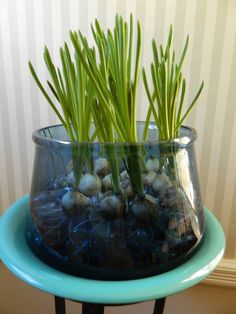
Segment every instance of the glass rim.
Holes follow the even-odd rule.
[[[54,137],[49,137],[41,135],[40,132],[41,132],[58,127],[63,127],[63,124],[55,124],[34,130],[32,134],[32,138],[35,143],[41,146],[47,145],[51,146],[51,144],[56,144],[60,146],[84,146],[82,145],[91,146],[97,145],[106,146],[131,146],[162,145],[171,145],[180,147],[184,147],[188,146],[196,140],[197,134],[196,130],[192,127],[182,125],[180,128],[180,133],[184,130],[186,134],[182,135],[181,134],[177,137],[172,139],[166,140],[159,140],[161,139],[153,140],[144,140],[146,141],[141,140],[136,142],[102,142],[96,141],[92,142],[84,141],[80,142],[68,140],[58,139]],[[151,131],[151,129],[156,129],[158,133],[158,129],[155,122],[150,122],[148,127]],[[136,121],[137,125],[142,124],[144,125],[145,121]]]

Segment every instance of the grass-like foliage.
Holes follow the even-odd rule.
[[[96,136],[96,132],[91,136],[92,110],[92,105],[95,100],[93,95],[95,95],[93,85],[79,59],[78,55],[75,53],[72,59],[70,52],[66,43],[65,42],[64,48],[60,48],[61,68],[55,66],[53,62],[47,47],[45,47],[44,54],[44,60],[51,78],[51,81],[46,81],[51,91],[52,96],[46,91],[37,75],[30,61],[29,64],[29,68],[38,86],[48,102],[66,129],[72,142],[76,143],[87,142],[92,142]],[[72,151],[72,157],[75,182],[76,186],[78,186],[81,178],[86,155],[86,146],[74,144]],[[61,110],[58,109],[58,104],[61,108]]]
[[[54,100],[49,94],[43,86],[38,77],[30,61],[29,64],[29,68],[38,86],[48,102],[68,132],[72,141],[82,142],[83,141],[91,141],[90,134],[92,118],[92,112],[91,107],[94,100],[94,91],[93,86],[87,75],[86,71],[79,60],[78,56],[75,52],[74,58],[72,58],[70,52],[66,43],[65,42],[64,48],[60,48],[61,68],[55,66],[48,50],[45,46],[44,55],[44,60],[51,78],[51,81],[46,81],[54,97]],[[59,111],[55,102],[60,104],[63,115]]]
[[[115,19],[115,26],[113,31],[108,29],[105,34],[96,19],[95,26],[91,26],[92,31],[95,43],[95,49],[90,48],[86,39],[80,31],[70,33],[72,42],[79,57],[89,77],[92,82],[97,95],[97,101],[93,106],[93,115],[98,137],[100,141],[112,142],[116,141],[121,142],[137,142],[136,121],[136,101],[140,71],[141,39],[141,30],[139,22],[137,22],[136,52],[133,51],[133,18],[131,14],[129,24],[124,21],[122,17],[117,15]],[[132,146],[132,153],[129,146],[124,153],[127,155],[126,166],[134,192],[141,196],[144,192],[143,188],[141,162],[139,155],[139,146]],[[119,168],[116,160],[113,156],[110,160],[112,171],[113,186],[118,194],[119,192],[118,184],[119,180]],[[111,156],[115,155],[112,147],[110,147],[109,152]],[[132,62],[135,66],[132,70]]]
[[[115,132],[117,135],[117,140],[123,142],[137,142],[136,125],[136,99],[140,69],[141,39],[141,29],[138,21],[137,24],[136,54],[133,53],[133,18],[131,14],[129,26],[122,17],[117,15],[115,21],[115,26],[113,32],[109,29],[105,35],[96,19],[95,26],[92,26],[92,31],[96,47],[97,56],[93,49],[90,48],[86,39],[80,32],[71,32],[71,38],[76,51],[93,84],[96,91],[98,100],[96,106],[93,106],[94,116],[94,120],[97,128],[99,139],[106,141],[115,141]],[[134,69],[132,72],[132,60],[134,57]]]
[[[171,51],[172,37],[172,27],[171,25],[169,32],[167,43],[165,50],[164,50],[161,44],[158,52],[156,42],[153,38],[152,44],[153,56],[153,61],[151,64],[151,74],[153,86],[152,91],[147,82],[146,72],[143,68],[142,72],[143,80],[147,96],[150,104],[146,120],[145,131],[144,129],[143,139],[146,140],[148,125],[152,114],[159,131],[159,136],[161,140],[169,140],[177,137],[181,126],[195,105],[204,85],[203,81],[196,95],[184,114],[183,113],[184,100],[186,88],[186,81],[183,77],[182,72],[182,67],[188,46],[189,38],[188,35],[185,44],[179,63],[176,63],[175,58],[175,50]]]
[[[143,197],[144,193],[142,174],[144,170],[144,164],[141,157],[142,153],[138,141],[136,127],[136,111],[137,95],[140,72],[141,46],[142,40],[140,23],[137,20],[136,39],[134,35],[133,18],[131,13],[128,24],[121,16],[116,15],[114,29],[104,32],[96,19],[91,28],[94,40],[94,46],[89,46],[86,37],[79,31],[69,33],[75,50],[73,58],[66,43],[60,48],[61,68],[55,66],[46,47],[44,53],[45,63],[51,78],[47,83],[52,93],[48,93],[38,77],[30,61],[29,68],[39,88],[54,111],[67,130],[72,141],[77,142],[93,142],[96,138],[100,142],[114,142],[137,143],[133,145],[124,145],[124,163],[129,175],[132,187],[136,195]],[[175,51],[171,51],[172,35],[172,26],[169,32],[167,44],[165,50],[161,45],[159,51],[154,39],[152,43],[153,59],[151,64],[152,90],[149,86],[144,68],[142,72],[144,85],[150,105],[147,116],[143,136],[143,140],[147,138],[148,126],[152,115],[157,124],[160,140],[169,140],[178,136],[179,129],[184,121],[195,105],[203,87],[202,83],[194,99],[183,115],[183,111],[186,82],[182,75],[182,68],[188,45],[189,38],[187,38],[179,63],[175,62]],[[119,163],[117,159],[114,145],[105,145],[106,154],[110,163],[113,185],[115,194],[120,194]],[[73,156],[74,170],[76,178],[76,184],[78,184],[82,173],[83,165],[87,149],[75,146]],[[95,127],[95,131],[91,136],[91,124],[93,120]]]

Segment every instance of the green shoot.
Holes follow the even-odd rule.
[[[44,60],[51,78],[51,81],[46,81],[55,99],[53,100],[41,83],[30,61],[29,63],[29,67],[35,81],[51,107],[66,129],[70,137],[71,141],[75,142],[73,146],[72,158],[73,162],[76,184],[78,185],[82,173],[84,158],[86,150],[84,145],[79,145],[78,143],[91,141],[90,135],[91,131],[92,115],[92,104],[94,101],[94,91],[93,86],[87,75],[86,71],[78,60],[78,57],[75,53],[74,61],[71,57],[67,44],[65,43],[64,48],[60,48],[61,69],[56,67],[53,63],[48,49],[45,46],[44,55]],[[61,109],[62,115],[57,107],[58,103]]]
[[[188,35],[185,44],[179,63],[175,63],[175,51],[171,52],[172,34],[173,36],[172,27],[171,25],[165,50],[160,46],[159,54],[155,40],[152,41],[153,57],[153,63],[151,63],[151,74],[153,86],[153,90],[151,90],[148,84],[145,69],[142,70],[143,81],[149,103],[149,108],[145,124],[145,131],[143,135],[143,140],[146,140],[148,125],[152,114],[159,131],[159,138],[162,140],[167,140],[176,138],[178,136],[180,127],[194,107],[202,91],[204,85],[203,81],[194,99],[184,114],[183,113],[183,109],[186,86],[186,82],[182,75],[182,67],[188,47],[189,38]]]
[[[76,51],[87,72],[87,73],[94,85],[97,95],[98,100],[97,109],[107,116],[108,123],[100,123],[97,128],[106,128],[109,123],[112,124],[115,131],[118,137],[117,140],[123,142],[137,142],[136,125],[136,101],[138,82],[140,71],[141,37],[141,29],[138,21],[137,26],[137,43],[135,59],[134,75],[132,76],[133,42],[133,18],[130,14],[130,21],[129,25],[123,21],[122,17],[117,15],[115,21],[115,27],[113,31],[108,30],[106,35],[102,30],[97,20],[92,28],[92,31],[99,57],[97,61],[95,54],[91,52],[91,48],[88,45],[86,38],[79,32],[71,32],[71,38]],[[106,131],[104,129],[104,133],[108,135]],[[109,137],[103,140],[109,140]]]
[[[71,32],[71,39],[77,53],[93,85],[97,95],[97,102],[93,104],[94,120],[100,139],[104,141],[117,142],[137,142],[136,121],[136,100],[140,71],[141,39],[141,30],[139,22],[137,23],[136,53],[134,56],[133,47],[133,18],[130,14],[129,26],[122,17],[117,15],[115,21],[114,31],[108,30],[105,35],[96,19],[95,25],[91,27],[98,55],[98,58],[92,51],[87,42],[86,38],[79,32]],[[137,151],[135,157],[133,152],[127,152],[128,155],[132,153],[132,161],[127,162],[129,174],[134,185],[134,189],[139,195],[143,195],[142,176],[141,166]],[[132,69],[132,59],[135,58],[134,69]]]

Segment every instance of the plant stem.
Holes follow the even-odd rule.
[[[72,159],[74,174],[75,184],[75,188],[78,188],[83,171],[84,162],[86,157],[86,150],[87,152],[86,144],[74,143],[73,142],[72,155]]]
[[[176,160],[177,149],[174,143],[169,142],[169,144],[166,143],[160,144],[159,148],[160,158],[159,156],[160,164],[160,169],[171,179],[172,183],[175,183],[175,185],[178,185],[179,180],[178,171],[178,166]]]
[[[114,193],[117,195],[120,195],[121,193],[120,186],[120,182],[119,165],[119,161],[116,155],[116,150],[115,145],[111,144],[112,145],[105,145],[105,152],[107,156],[110,166],[112,180]]]
[[[130,145],[126,147],[126,153],[127,167],[128,167],[127,171],[129,174],[131,184],[136,195],[141,198],[144,197],[144,190],[142,174],[144,169],[143,170],[142,157],[141,150],[139,145],[135,143],[134,145]]]

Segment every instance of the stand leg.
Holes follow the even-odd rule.
[[[57,296],[54,296],[55,308],[55,314],[66,314],[65,303],[65,299]]]
[[[104,314],[104,306],[103,304],[87,303],[82,303],[82,314]]]
[[[156,300],[155,303],[153,314],[162,314],[164,313],[164,309],[166,298],[163,298]]]

